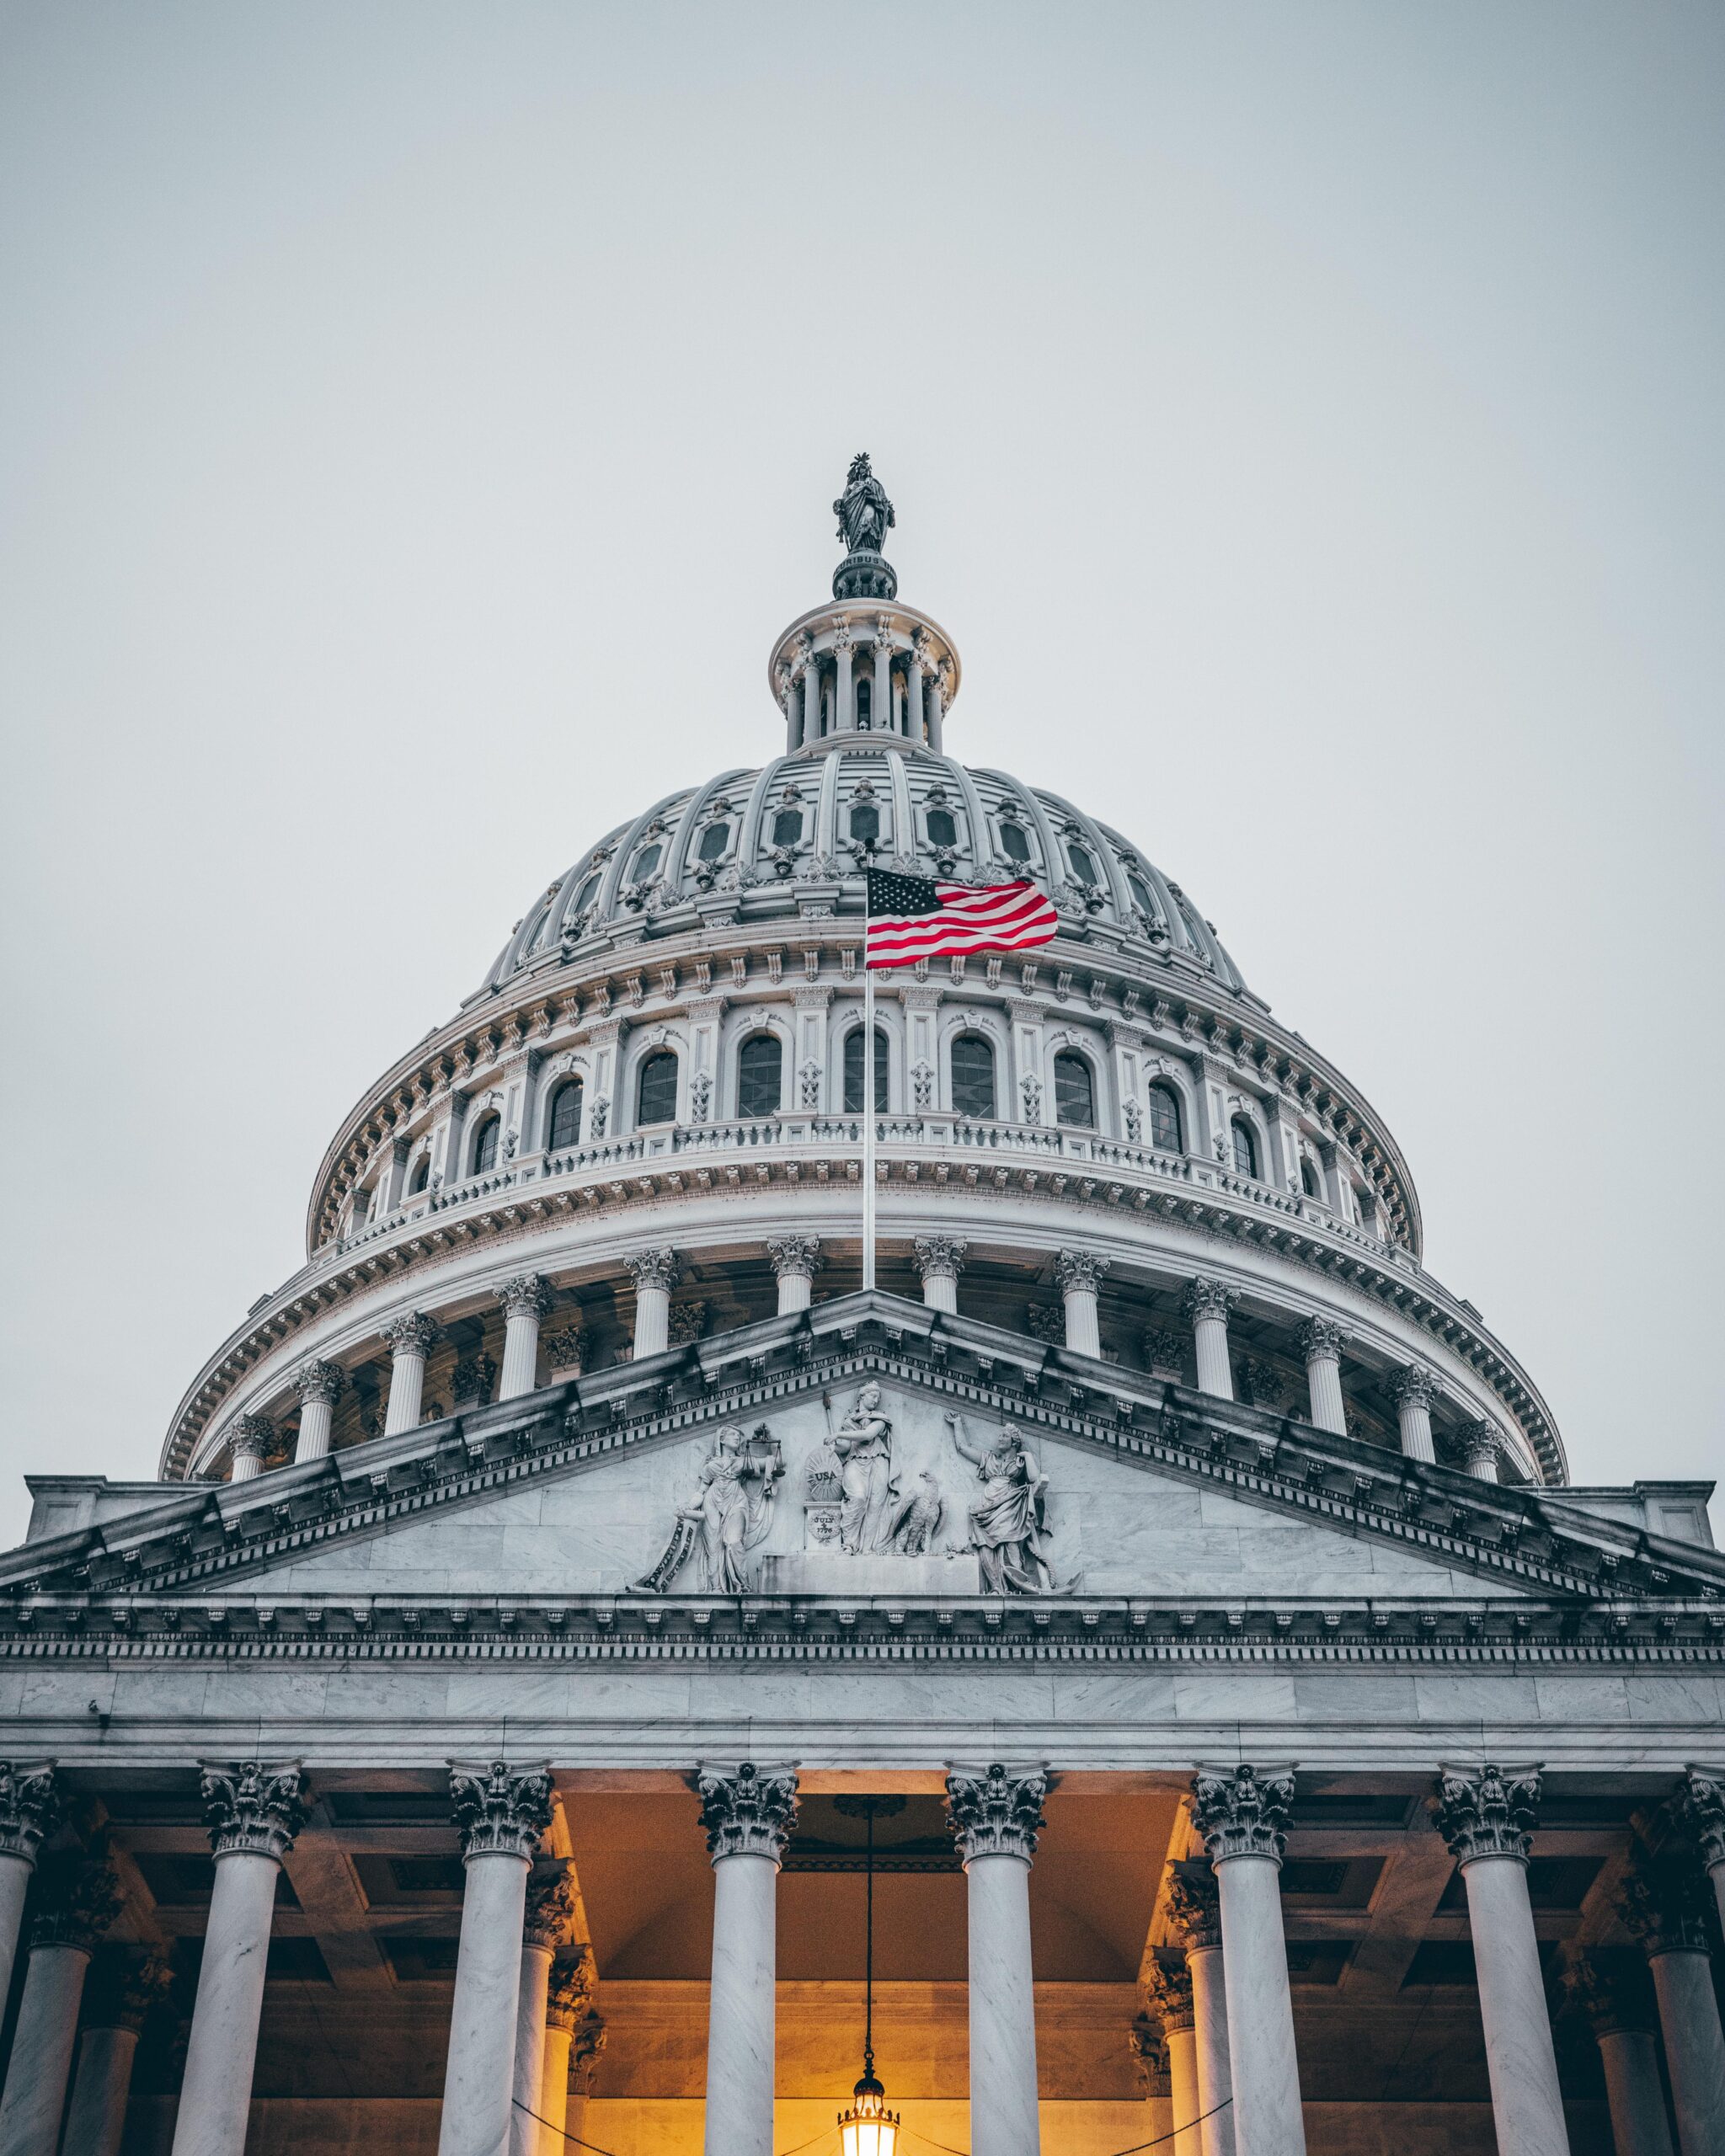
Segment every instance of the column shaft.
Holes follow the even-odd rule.
[[[394,1434],[417,1428],[420,1420],[426,1363],[425,1353],[414,1350],[398,1350],[393,1358],[384,1434]]]
[[[243,2156],[279,1865],[273,1856],[238,1849],[218,1854],[173,2148],[173,2156]]]
[[[957,1313],[956,1274],[950,1272],[932,1270],[924,1273],[922,1278],[922,1297],[926,1306],[953,1314]]]
[[[1401,1450],[1405,1457],[1431,1462],[1436,1459],[1429,1405],[1422,1399],[1407,1399],[1398,1406],[1398,1426]]]
[[[803,676],[803,740],[804,745],[818,740],[821,736],[820,674],[818,664],[811,658],[805,665]]]
[[[330,1449],[334,1405],[325,1398],[308,1398],[302,1403],[294,1458],[297,1464],[326,1456]]]
[[[974,2156],[1036,2156],[1040,2146],[1028,1896],[1029,1862],[1014,1854],[973,1854],[967,1865],[970,2118],[970,2146]]]
[[[704,2137],[705,2156],[772,2156],[776,2003],[776,1861],[766,1855],[740,1852],[713,1859],[714,1909]]]
[[[1346,1434],[1346,1419],[1338,1359],[1327,1354],[1311,1357],[1307,1364],[1311,1420],[1316,1426],[1338,1435]]]
[[[1231,2098],[1232,2092],[1224,1956],[1220,1947],[1188,1948],[1187,1967],[1191,1977],[1195,2019],[1196,2064],[1203,2156],[1235,2156],[1236,2137]]]
[[[513,2096],[510,2148],[512,2156],[539,2156],[542,2135],[539,2117],[547,2041],[547,2010],[548,1984],[554,1949],[531,1942],[524,1944],[521,1951],[515,2037]]]
[[[30,1951],[0,2114],[0,2156],[54,2156],[58,2145],[83,1986],[90,1956],[83,1948],[64,1945],[40,1945]]]
[[[1515,1856],[1492,1854],[1464,1861],[1463,1867],[1499,2156],[1570,2156],[1524,1860]]]
[[[569,2117],[569,2066],[573,2031],[559,2024],[549,2024],[545,2028],[537,2109],[543,2122],[537,2156],[563,2156],[569,2144],[563,2138],[566,2128],[579,2132],[580,2121]]]
[[[668,1345],[670,1291],[665,1285],[638,1285],[633,1359],[638,1361],[665,1351]]]
[[[35,1864],[35,1859],[13,1851],[0,1852],[0,2002],[8,1998],[24,1905]]]
[[[1616,2156],[1674,2156],[1655,2041],[1649,2032],[1619,2029],[1600,2036],[1599,2041]]]
[[[439,2143],[439,2156],[503,2156],[511,2148],[516,2019],[528,1863],[525,1857],[505,1851],[481,1849],[467,1858],[456,1981]]]
[[[1228,1327],[1226,1319],[1199,1315],[1193,1323],[1199,1390],[1230,1401],[1234,1396],[1228,1345]]]
[[[1215,1865],[1219,1888],[1224,1946],[1234,2132],[1241,2156],[1303,2156],[1306,2148],[1279,1882],[1279,1863],[1268,1856],[1246,1854],[1226,1859]]]
[[[232,1454],[230,1481],[237,1484],[254,1478],[263,1471],[263,1460],[258,1454],[247,1451],[236,1451]]]
[[[506,1315],[503,1361],[499,1394],[499,1400],[518,1397],[537,1388],[540,1316],[537,1310],[515,1310]]]
[[[911,655],[905,677],[905,734],[911,741],[920,744],[923,740],[923,674],[921,660],[913,650]]]
[[[812,1300],[812,1278],[806,1273],[788,1272],[780,1273],[777,1282],[778,1310],[779,1315],[791,1314],[809,1309]]]
[[[924,694],[924,711],[927,746],[937,755],[943,754],[943,708],[942,691],[938,676],[932,672],[925,675]]]
[[[850,730],[854,724],[852,672],[852,651],[847,644],[835,648],[836,668],[834,730],[840,732]]]
[[[1649,1962],[1664,2039],[1664,2049],[1681,2156],[1717,2156],[1725,2148],[1725,2041],[1712,1977],[1711,1958],[1706,1952],[1680,1950],[1655,1954]]]
[[[1097,1295],[1093,1286],[1073,1285],[1064,1291],[1065,1345],[1072,1350],[1097,1358],[1101,1355]]]
[[[78,2046],[77,2070],[63,2140],[64,2156],[120,2156],[138,2031],[127,2026],[85,2028]]]
[[[893,721],[890,668],[891,646],[877,643],[873,651],[873,664],[872,707],[872,725],[874,731],[894,731]]]
[[[1204,2108],[1200,2099],[1195,2030],[1170,2030],[1167,2036],[1172,2091],[1172,2103],[1174,2137],[1172,2146],[1174,2156],[1203,2156],[1202,2130],[1198,2122]]]

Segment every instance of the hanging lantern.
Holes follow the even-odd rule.
[[[853,1816],[859,1812],[867,1820],[865,1967],[865,2025],[864,2071],[854,2088],[852,2104],[837,2116],[843,2156],[895,2156],[900,2126],[899,2115],[886,2110],[884,2088],[875,2073],[873,2041],[873,1876],[874,1822],[878,1813],[901,1812],[905,1801],[901,1797],[865,1797],[836,1799],[837,1808]]]

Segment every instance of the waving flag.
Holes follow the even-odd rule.
[[[1049,899],[1028,879],[979,888],[870,868],[868,872],[865,966],[873,970],[911,964],[931,956],[1034,947],[1049,942],[1058,931],[1058,915]]]

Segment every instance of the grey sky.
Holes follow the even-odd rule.
[[[22,1532],[25,1470],[148,1474],[180,1391],[249,1304],[299,1262],[310,1178],[335,1123],[371,1079],[467,994],[534,891],[649,793],[772,753],[778,724],[762,673],[777,630],[825,593],[844,463],[867,446],[898,505],[900,589],[953,632],[966,668],[948,747],[1067,792],[1117,822],[1196,896],[1261,994],[1361,1085],[1402,1139],[1422,1194],[1432,1268],[1480,1307],[1547,1393],[1581,1481],[1713,1472],[1719,1462],[1720,749],[1725,15],[1716,5],[813,8],[295,5],[7,6],[0,22],[0,685],[8,724],[7,1397],[0,1540]]]

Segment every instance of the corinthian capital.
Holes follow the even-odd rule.
[[[1430,1407],[1438,1393],[1438,1383],[1434,1374],[1423,1364],[1416,1363],[1401,1369],[1391,1384],[1391,1396],[1398,1409],[1412,1406]]]
[[[118,1881],[105,1861],[81,1861],[51,1881],[30,1934],[32,1947],[70,1947],[90,1956],[120,1913],[121,1895]]]
[[[34,1864],[41,1843],[56,1827],[63,1807],[51,1763],[28,1764],[0,1761],[0,1854]]]
[[[1175,1871],[1170,1880],[1166,1900],[1169,1918],[1188,1952],[1220,1946],[1222,1943],[1219,1890],[1213,1870],[1194,1865]]]
[[[570,1953],[559,1954],[553,1961],[547,1984],[547,2018],[548,2025],[573,2031],[589,2008],[596,1984],[596,1969],[590,1948],[584,1946]]]
[[[965,1866],[980,1858],[995,1855],[1014,1855],[1028,1862],[1033,1855],[1044,1820],[1042,1805],[1050,1786],[1049,1774],[1042,1768],[1011,1769],[996,1763],[982,1770],[953,1769],[946,1779],[948,1822]]]
[[[500,1284],[494,1292],[507,1319],[531,1316],[536,1319],[543,1316],[551,1306],[552,1293],[548,1284],[540,1274],[529,1273],[510,1278]]]
[[[948,1236],[937,1235],[916,1238],[914,1244],[914,1262],[920,1278],[926,1282],[932,1278],[955,1279],[963,1267],[969,1244],[963,1240]]]
[[[1299,1327],[1296,1333],[1296,1343],[1302,1356],[1308,1364],[1319,1359],[1339,1360],[1350,1336],[1344,1327],[1327,1317],[1315,1315],[1306,1319]]]
[[[1167,2045],[1162,2026],[1145,2015],[1139,2015],[1127,2031],[1128,2047],[1142,2081],[1146,2097],[1167,2096],[1170,2090],[1170,2065]]]
[[[1284,1768],[1258,1769],[1243,1764],[1232,1767],[1199,1768],[1194,1781],[1194,1817],[1213,1865],[1242,1856],[1267,1857],[1279,1864],[1283,1854],[1293,1796],[1293,1771]]]
[[[576,1911],[577,1892],[571,1867],[563,1865],[542,1878],[529,1877],[523,1924],[523,1945],[554,1950],[568,1940]]]
[[[415,1355],[424,1358],[429,1354],[439,1338],[439,1328],[435,1321],[422,1313],[412,1312],[393,1321],[382,1328],[381,1337],[390,1347],[394,1356]]]
[[[1644,1966],[1638,1962],[1632,1949],[1597,1949],[1573,1960],[1564,1972],[1563,1983],[1571,2000],[1586,2015],[1596,2039],[1627,2031],[1650,2032],[1656,2027],[1656,2009]]]
[[[1501,1434],[1489,1420],[1479,1419],[1463,1425],[1455,1432],[1455,1440],[1464,1472],[1489,1479],[1494,1476],[1503,1447]]]
[[[296,1762],[268,1766],[249,1760],[228,1765],[206,1765],[200,1774],[200,1792],[213,1851],[217,1859],[232,1853],[267,1855],[279,1862],[286,1856],[305,1817],[302,1769]]]
[[[1712,1899],[1692,1849],[1680,1839],[1655,1852],[1638,1843],[1616,1899],[1616,1911],[1648,1960],[1674,1951],[1708,1952],[1708,1912]]]
[[[545,1769],[519,1769],[499,1762],[469,1769],[452,1764],[450,1772],[451,1802],[464,1860],[494,1853],[531,1861],[552,1816],[550,1774]]]
[[[103,1947],[94,1958],[83,1993],[83,2021],[87,2029],[126,2029],[140,2034],[154,2006],[163,1999],[172,1984],[172,1972],[165,1963],[149,1952],[115,1944]]]
[[[762,1855],[778,1865],[794,1823],[798,1806],[796,1774],[789,1766],[761,1768],[745,1761],[734,1769],[710,1767],[700,1769],[696,1781],[710,1856],[714,1863],[735,1855]]]
[[[1462,1865],[1482,1857],[1506,1856],[1525,1863],[1529,1856],[1541,1787],[1541,1770],[1536,1765],[1520,1770],[1505,1770],[1488,1763],[1477,1770],[1444,1768],[1439,1771],[1436,1817],[1450,1851]]]
[[[267,1417],[248,1413],[238,1416],[228,1428],[227,1440],[231,1456],[237,1460],[243,1457],[264,1461],[278,1441],[275,1426]]]
[[[1195,1323],[1205,1320],[1214,1320],[1226,1323],[1231,1310],[1239,1299],[1239,1290],[1226,1284],[1201,1275],[1188,1283],[1182,1306],[1189,1322]]]
[[[585,2013],[574,2031],[570,2056],[571,2087],[579,2093],[586,2094],[606,2041],[606,2024],[597,2013]]]
[[[1144,1977],[1147,2002],[1167,2034],[1190,2031],[1195,2025],[1195,2014],[1191,1974],[1184,1962],[1171,1967],[1152,1959]]]
[[[776,1278],[798,1278],[811,1279],[824,1262],[820,1256],[819,1239],[812,1236],[792,1236],[770,1241],[766,1246]]]
[[[659,1289],[668,1294],[676,1286],[680,1277],[680,1269],[675,1251],[668,1247],[645,1251],[625,1257],[622,1262],[633,1278],[638,1294],[646,1289]]]
[[[333,1405],[339,1397],[345,1384],[345,1374],[340,1365],[327,1361],[313,1359],[302,1364],[294,1373],[292,1381],[302,1406],[315,1402]]]
[[[1103,1275],[1111,1268],[1112,1260],[1104,1255],[1085,1251],[1062,1249],[1056,1256],[1054,1269],[1056,1281],[1063,1294],[1078,1290],[1096,1294]]]
[[[1686,1772],[1682,1802],[1701,1849],[1703,1863],[1711,1869],[1725,1864],[1725,1771],[1690,1766]]]

